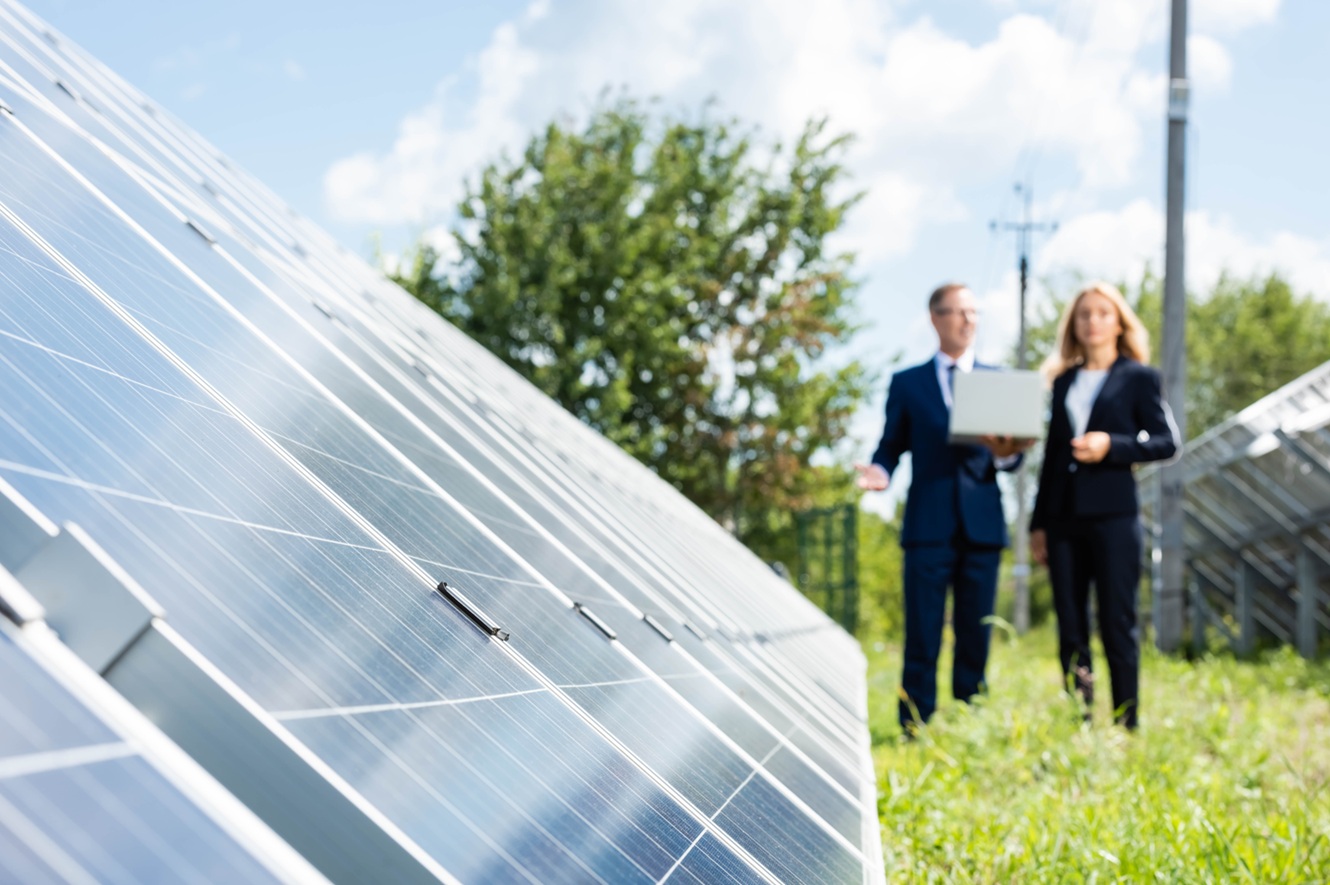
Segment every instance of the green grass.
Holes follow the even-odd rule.
[[[1100,698],[1093,725],[1082,725],[1079,710],[1061,691],[1052,629],[1044,626],[1020,640],[996,641],[989,667],[990,696],[971,707],[946,699],[918,742],[901,743],[895,713],[900,660],[898,647],[869,649],[869,691],[887,879],[892,882],[1330,882],[1330,666],[1305,662],[1286,649],[1249,663],[1218,654],[1192,662],[1144,651],[1140,730],[1133,735],[1109,724],[1107,676],[1097,647],[1095,659]],[[951,664],[945,647],[942,677]]]

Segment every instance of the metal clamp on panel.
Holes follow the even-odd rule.
[[[0,112],[7,114],[12,116],[14,113],[13,109],[2,99],[0,99]]]
[[[674,637],[661,622],[648,613],[643,613],[642,620],[666,641],[669,642],[674,642]]]
[[[60,79],[57,79],[53,82],[55,86],[67,94],[73,100],[77,101],[81,98],[73,88]]]
[[[202,226],[192,219],[187,219],[185,224],[199,236],[207,242],[210,246],[216,244],[215,238],[205,230]]]
[[[697,638],[697,639],[705,641],[707,638],[706,634],[689,621],[683,621],[683,626]]]
[[[419,361],[417,360],[412,360],[412,367],[424,378],[428,379],[431,375],[430,370]]]
[[[509,639],[510,634],[487,616],[459,591],[449,586],[447,582],[443,581],[438,584],[437,591],[486,634],[505,641]]]
[[[611,640],[617,639],[617,633],[605,622],[596,615],[589,609],[581,603],[574,603],[574,609],[584,618],[603,634],[607,638]]]
[[[329,319],[336,321],[338,318],[331,308],[327,306],[322,302],[318,300],[313,300],[311,303],[315,308]]]

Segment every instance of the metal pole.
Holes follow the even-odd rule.
[[[1185,144],[1189,91],[1186,70],[1187,0],[1172,0],[1169,101],[1168,106],[1167,209],[1162,364],[1165,401],[1171,406],[1179,435],[1186,442],[1185,400],[1185,320],[1184,201]],[[1183,538],[1183,458],[1160,470],[1160,518],[1161,585],[1153,589],[1157,596],[1156,644],[1163,651],[1175,651],[1181,644],[1184,631],[1185,553]]]
[[[1017,509],[1013,572],[1014,586],[1014,627],[1018,635],[1025,635],[1030,627],[1030,602],[1029,593],[1030,559],[1027,489],[1028,473],[1026,459],[1022,458],[1016,472],[1015,482],[1017,499]],[[1028,186],[1025,190],[1025,216],[1021,231],[1019,319],[1017,369],[1027,369],[1027,331],[1028,243],[1031,224],[1031,192]]]

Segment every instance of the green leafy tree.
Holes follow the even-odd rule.
[[[467,190],[454,231],[461,257],[442,263],[438,252],[423,243],[402,264],[396,280],[586,422],[641,460],[762,554],[789,530],[788,511],[808,506],[830,485],[847,485],[843,470],[812,468],[812,458],[841,439],[869,380],[859,363],[831,365],[826,351],[853,335],[851,255],[830,252],[826,244],[858,197],[846,194],[841,159],[849,137],[829,137],[824,122],[811,121],[791,146],[763,149],[737,123],[652,116],[636,101],[601,104],[583,128],[555,121],[528,142],[517,161],[497,160]]]
[[[1189,296],[1187,307],[1187,432],[1192,438],[1330,358],[1330,306],[1309,294],[1297,295],[1279,274],[1242,280],[1224,275],[1204,297]],[[1148,271],[1137,285],[1121,287],[1150,333],[1153,360],[1158,361],[1162,319],[1162,280]],[[1030,355],[1035,365],[1053,348],[1058,320],[1071,292],[1066,297],[1046,302],[1029,329]]]

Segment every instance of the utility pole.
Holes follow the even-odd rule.
[[[1018,504],[1014,548],[1015,562],[1013,566],[1014,594],[1014,626],[1018,634],[1024,635],[1030,628],[1029,578],[1030,574],[1028,518],[1028,465],[1024,458],[1016,472],[1016,492]],[[1017,234],[1019,281],[1020,288],[1017,369],[1027,369],[1028,353],[1026,310],[1029,266],[1028,254],[1032,232],[1044,230],[1055,231],[1057,224],[1035,223],[1032,219],[1032,189],[1017,182],[1014,188],[1017,194],[1024,196],[1023,219],[1018,223],[992,221],[990,229],[1011,231]]]
[[[1190,87],[1186,76],[1187,0],[1172,0],[1166,191],[1167,206],[1162,366],[1165,401],[1171,406],[1181,441],[1185,442],[1185,330],[1184,189],[1186,130]],[[1185,578],[1185,553],[1183,537],[1183,458],[1160,470],[1159,518],[1160,584],[1153,589],[1156,644],[1161,651],[1174,651],[1181,646],[1184,629]]]

